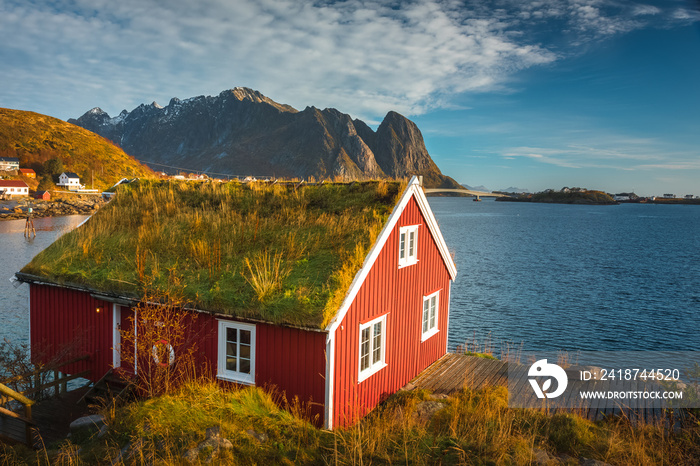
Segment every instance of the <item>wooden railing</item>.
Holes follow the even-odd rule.
[[[33,446],[33,442],[31,429],[34,425],[32,418],[32,406],[37,402],[29,398],[30,396],[43,393],[47,389],[54,388],[54,397],[68,391],[67,385],[69,381],[88,375],[89,370],[70,375],[66,375],[60,372],[60,368],[71,364],[89,359],[88,354],[67,361],[47,366],[41,366],[32,371],[3,380],[0,384],[0,420],[4,420],[0,425],[0,436],[15,441],[24,441],[29,447]],[[15,401],[23,405],[24,416],[4,407],[5,403]],[[20,393],[5,384],[20,384],[25,380],[29,380],[28,389]],[[41,383],[42,375],[53,372],[53,380]],[[17,432],[24,429],[23,433]]]
[[[28,446],[32,446],[33,442],[31,428],[33,426],[31,408],[34,402],[23,395],[0,383],[0,392],[7,398],[15,400],[24,405],[24,417],[0,406],[0,414],[7,417],[21,421],[24,425],[24,430],[25,442]],[[12,437],[11,433],[7,432],[7,437],[14,440],[19,440]],[[10,429],[2,429],[5,431]],[[2,432],[3,436],[6,432]]]

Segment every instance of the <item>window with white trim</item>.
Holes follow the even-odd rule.
[[[386,314],[382,316],[364,324],[360,324],[359,339],[359,383],[386,366]]]
[[[425,341],[432,336],[438,333],[439,296],[439,291],[438,291],[430,295],[423,297],[422,326],[422,334],[421,341]]]
[[[413,225],[411,226],[401,227],[399,237],[399,267],[403,267],[412,265],[418,262],[417,255],[417,251],[418,247],[417,238],[418,229],[419,225]]]
[[[220,320],[218,334],[218,358],[217,377],[225,380],[242,383],[255,384],[255,341],[256,329],[254,325],[222,320]]]

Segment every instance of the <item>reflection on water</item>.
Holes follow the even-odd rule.
[[[28,285],[23,285],[15,288],[10,281],[14,274],[30,261],[34,256],[53,242],[62,234],[76,227],[87,217],[80,215],[75,216],[51,217],[34,219],[34,226],[37,232],[36,237],[28,240],[24,236],[25,220],[18,220],[0,221],[0,256],[2,263],[0,270],[0,339],[6,338],[16,343],[27,342],[29,337],[28,306]]]

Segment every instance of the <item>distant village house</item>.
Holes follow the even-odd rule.
[[[78,175],[74,173],[70,172],[63,172],[59,177],[59,182],[57,186],[65,188],[69,190],[78,190],[82,188],[82,186],[80,183],[80,179]]]
[[[0,157],[0,171],[10,171],[19,170],[20,163],[19,158],[9,157]]]
[[[29,195],[29,188],[27,184],[23,181],[17,180],[0,180],[0,195],[4,196],[15,197],[24,197]]]
[[[51,199],[51,195],[49,191],[38,191],[33,195],[34,199],[45,200],[49,200]]]
[[[25,176],[29,178],[36,178],[36,173],[33,169],[27,168],[20,168],[19,170],[20,174]]]

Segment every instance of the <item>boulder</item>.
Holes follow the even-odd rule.
[[[103,428],[106,424],[106,420],[104,416],[99,414],[92,415],[86,416],[77,419],[70,423],[70,428],[71,434],[74,434],[78,432],[87,431],[91,433],[99,433]]]
[[[444,408],[445,404],[441,402],[434,400],[429,401],[423,401],[417,404],[414,414],[418,419],[427,421],[431,419],[437,412]]]
[[[219,426],[214,426],[206,429],[206,439],[193,448],[188,450],[182,455],[182,459],[187,463],[197,463],[202,452],[208,450],[209,452],[202,462],[208,464],[217,459],[222,449],[224,450],[233,448],[233,444],[228,439],[221,437],[220,428]]]

